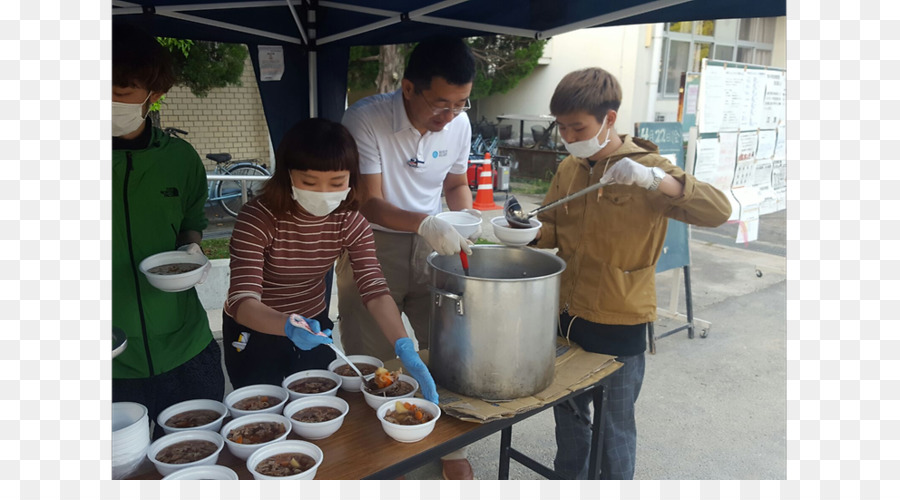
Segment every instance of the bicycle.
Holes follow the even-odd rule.
[[[259,191],[262,185],[271,175],[265,164],[260,164],[253,160],[233,160],[230,153],[210,153],[205,156],[216,163],[211,175],[221,176],[226,175],[259,176],[264,177],[259,180],[208,180],[208,203],[219,202],[226,213],[234,217],[237,216],[244,202],[242,198],[242,183],[246,185],[246,201],[250,201]],[[172,127],[165,127],[164,132],[168,135],[174,137],[180,137],[189,133],[186,131]]]

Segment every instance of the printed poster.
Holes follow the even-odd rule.
[[[282,46],[272,45],[258,45],[259,57],[260,81],[280,81],[284,71],[284,55]]]

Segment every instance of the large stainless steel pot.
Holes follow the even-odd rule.
[[[535,394],[553,383],[560,277],[565,267],[564,261],[555,255],[529,248],[492,245],[473,246],[473,255],[469,257],[470,276],[464,276],[459,255],[443,256],[433,253],[427,258],[432,284],[432,301],[430,321],[430,370],[437,384],[460,394],[493,400],[512,399]]]

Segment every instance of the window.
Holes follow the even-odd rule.
[[[775,32],[776,18],[754,18],[746,19],[687,21],[665,24],[664,47],[658,89],[661,98],[678,98],[681,75],[685,72],[700,72],[702,59],[707,58],[726,61],[732,61],[758,65],[767,65],[771,64]]]

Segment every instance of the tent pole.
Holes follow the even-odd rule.
[[[369,14],[390,16],[389,18],[371,23],[367,25],[340,33],[324,37],[317,42],[321,45],[360,34],[372,31],[401,22],[404,14],[400,12],[384,11],[380,11],[375,9],[362,7],[354,7],[338,4],[334,2],[323,2],[322,5],[332,8],[340,8],[347,10],[367,13]],[[470,1],[471,0],[446,0],[429,6],[409,12],[409,20],[415,20],[432,12],[438,11],[451,6]],[[532,36],[534,32],[529,32],[528,36]]]
[[[318,118],[317,71],[316,9],[318,4],[314,0],[309,2],[309,8],[307,17],[308,33],[308,45],[309,49],[308,53],[309,75],[309,118]]]
[[[286,2],[297,26],[299,32],[304,43],[309,44],[309,41],[307,35],[299,18],[299,16],[291,0],[286,0]]]
[[[421,16],[414,18],[410,16],[411,20],[425,23],[438,25],[472,29],[488,32],[531,38],[537,38],[537,32],[533,30],[528,30],[517,28],[495,25],[442,18],[430,16]]]

